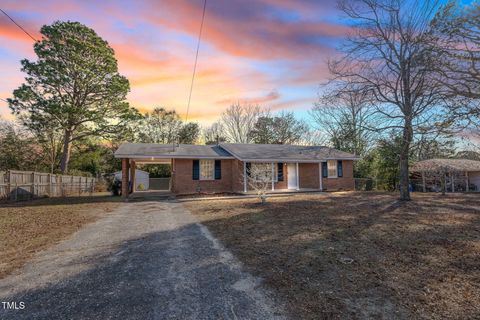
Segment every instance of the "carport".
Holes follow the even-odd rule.
[[[128,187],[130,187],[130,193],[137,193],[141,192],[144,193],[164,191],[170,191],[171,185],[170,178],[150,178],[150,190],[144,191],[137,191],[136,186],[137,186],[136,175],[135,173],[138,165],[147,164],[167,164],[173,167],[173,159],[160,159],[154,158],[146,159],[139,157],[132,157],[130,158],[122,158],[122,194],[125,198],[128,193]]]
[[[128,144],[124,144],[121,149],[118,150],[115,155],[117,158],[121,158],[122,164],[122,194],[124,198],[128,197],[129,193],[133,193],[140,194],[140,192],[136,190],[136,180],[135,171],[138,165],[145,164],[166,164],[170,165],[173,171],[173,157],[168,157],[168,153],[174,153],[176,149],[175,145],[144,144],[145,145],[135,148],[130,148]],[[163,191],[169,191],[172,184],[168,183],[168,187]],[[149,191],[145,191],[141,193],[149,193]],[[159,190],[152,191],[158,193]]]
[[[412,166],[411,170],[414,181],[418,181],[417,185],[424,192],[430,191],[439,192],[480,192],[480,161],[464,159],[430,159],[417,162]]]

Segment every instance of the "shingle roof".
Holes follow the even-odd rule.
[[[230,154],[218,146],[214,145],[192,145],[182,144],[173,146],[172,144],[158,144],[136,143],[124,143],[119,147],[115,153],[115,158],[135,158],[139,159],[144,158],[214,158],[233,158]]]
[[[124,143],[119,147],[115,153],[115,158],[130,158],[134,159],[165,158],[218,158],[231,159],[236,158],[247,161],[275,161],[316,162],[329,159],[347,160],[348,159],[355,160],[359,158],[352,154],[327,147],[321,146],[273,145],[275,144],[231,144],[209,145],[190,145],[184,144],[173,146],[174,145],[135,143]]]
[[[223,143],[219,145],[240,160],[253,161],[276,161],[291,161],[308,162],[325,160],[330,159],[346,160],[349,159],[355,160],[359,158],[352,154],[323,146],[309,146],[289,145],[267,144],[231,144]]]
[[[426,171],[424,172],[435,171],[449,172],[452,171],[480,171],[480,161],[469,160],[465,159],[430,159],[417,162],[411,167],[411,171],[417,172]]]

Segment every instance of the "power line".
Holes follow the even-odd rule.
[[[187,107],[186,118],[185,122],[189,121],[188,120],[189,111],[194,82],[198,57],[199,50],[204,21],[206,9],[206,6],[207,0],[204,0],[204,3],[202,17],[200,28],[197,45],[196,51],[195,60],[192,77],[189,95]]]
[[[18,27],[33,40],[36,41],[38,40],[36,39],[21,26],[12,18],[4,11],[1,8],[0,11],[6,16]]]
[[[1,100],[8,103],[9,102],[5,99],[1,98],[0,99]]]

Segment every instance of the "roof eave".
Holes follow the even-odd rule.
[[[249,159],[245,158],[245,159],[238,158],[238,160],[245,162],[284,162],[289,163],[287,162],[310,163],[315,163],[324,162],[328,160],[339,160],[346,161],[350,160],[353,161],[357,161],[361,159],[358,157],[354,158],[336,157],[334,158],[310,159],[290,159],[280,158],[276,159],[272,158],[266,159]]]
[[[193,155],[162,155],[146,156],[131,154],[115,154],[114,157],[117,158],[141,159],[235,159],[234,157],[228,156],[215,156]]]

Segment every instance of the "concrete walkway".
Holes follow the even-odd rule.
[[[0,303],[0,319],[284,319],[283,312],[273,303],[270,293],[261,288],[259,280],[242,271],[239,263],[179,202],[141,202],[125,204],[95,223],[87,226],[68,239],[46,251],[39,253],[19,274],[0,280],[0,301],[24,302],[24,310],[5,310]]]

